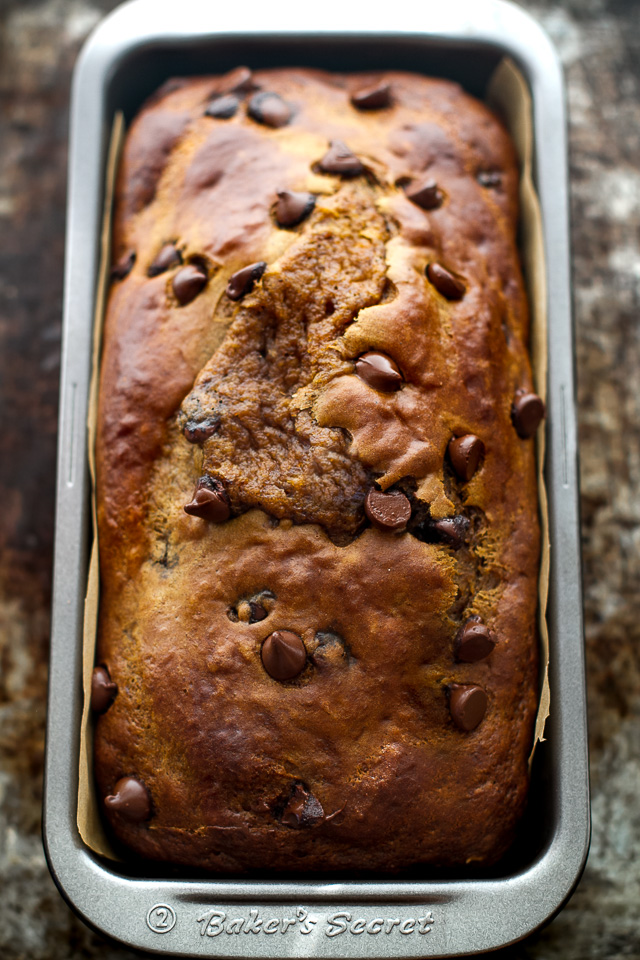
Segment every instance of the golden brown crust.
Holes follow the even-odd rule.
[[[537,674],[535,615],[539,540],[533,440],[520,439],[511,420],[516,390],[531,390],[527,309],[516,249],[517,167],[510,139],[490,112],[452,83],[404,74],[333,76],[306,70],[258,71],[231,118],[205,115],[215,92],[229,93],[229,78],[180,81],[160,91],[132,124],[121,165],[114,223],[114,260],[135,251],[132,272],[112,284],[105,325],[97,454],[102,592],[98,657],[118,686],[118,695],[97,722],[96,777],[101,798],[123,777],[139,778],[151,793],[152,817],[143,823],[108,814],[114,833],[142,855],[222,871],[258,869],[397,869],[411,863],[494,862],[508,846],[525,800]],[[306,644],[307,664],[296,678],[279,682],[266,672],[260,647],[274,631],[292,631]],[[405,532],[377,529],[365,520],[364,497],[373,484],[405,492],[413,514]],[[173,283],[181,264],[150,278],[147,270],[168,242],[207,279],[201,292],[182,306]],[[222,482],[233,518],[217,524],[183,512],[201,474]],[[462,623],[479,616],[497,642],[482,662],[457,662],[453,644]],[[355,371],[354,360],[370,350],[392,357],[404,378],[400,389],[376,390]],[[453,684],[479,686],[487,693],[486,713],[475,730],[461,729],[449,699]],[[484,458],[468,483],[457,477],[446,455],[449,441],[470,433],[484,441]],[[313,194],[316,203],[297,225],[279,228],[274,213],[278,190]],[[346,177],[321,170],[330,141],[342,141],[362,163],[364,171]],[[280,106],[267,126],[246,112],[255,90],[278,93],[292,114],[282,126]],[[381,79],[390,83],[391,105],[357,110],[349,95]],[[424,273],[436,261],[463,282],[461,299],[444,297]],[[231,276],[250,264],[267,264],[237,303],[224,294]],[[437,183],[439,203],[427,210],[409,199],[410,187],[427,178]],[[436,522],[464,517],[455,545]],[[207,422],[211,433],[194,445],[183,432]]]

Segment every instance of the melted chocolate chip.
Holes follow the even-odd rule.
[[[133,823],[140,823],[149,819],[151,815],[151,800],[149,792],[145,785],[139,780],[133,777],[124,777],[116,782],[113,794],[106,797],[104,801],[106,807],[117,814],[123,819]]]
[[[184,506],[184,510],[188,515],[200,518],[215,523],[222,523],[229,519],[231,512],[229,499],[222,482],[217,479],[207,476],[203,476],[197,481],[192,500]]]
[[[188,420],[183,429],[183,433],[186,439],[191,443],[201,443],[205,441],[217,431],[219,424],[219,418],[215,417],[210,417],[200,421]]]
[[[512,421],[520,438],[525,439],[533,437],[545,416],[546,410],[544,402],[537,394],[521,391],[517,391],[512,407]]]
[[[264,668],[271,677],[280,681],[290,680],[299,675],[305,667],[307,658],[306,649],[302,640],[297,634],[286,630],[279,630],[268,636],[262,644],[261,657]]]
[[[356,109],[365,110],[371,110],[385,108],[391,106],[391,85],[387,82],[380,82],[374,85],[362,88],[354,92],[351,96],[351,102]]]
[[[449,688],[449,704],[451,716],[457,727],[462,731],[469,732],[475,729],[484,718],[487,706],[487,696],[484,690],[476,685],[468,685],[452,684]]]
[[[400,491],[383,492],[373,488],[368,491],[364,505],[366,515],[373,525],[379,529],[387,531],[404,530],[411,515],[411,504],[408,498]]]
[[[243,268],[232,275],[227,285],[226,292],[228,298],[234,301],[238,301],[251,292],[255,283],[259,281],[265,271],[267,264],[263,261],[259,261]]]
[[[279,226],[285,228],[296,226],[306,218],[313,211],[316,200],[313,194],[305,192],[279,191],[277,195],[278,199],[275,209],[275,217]]]
[[[454,643],[454,653],[457,661],[471,663],[482,660],[489,656],[495,647],[495,639],[487,626],[478,620],[468,620],[457,633]]]
[[[460,480],[467,482],[473,477],[485,452],[485,447],[483,441],[472,433],[451,440],[448,446],[449,457],[454,470]]]
[[[205,111],[205,115],[217,119],[228,119],[234,116],[239,106],[240,101],[238,97],[232,94],[225,94],[217,97],[210,102]]]
[[[462,299],[466,291],[464,282],[440,264],[436,262],[432,262],[427,265],[426,272],[427,278],[440,293],[447,299],[451,301],[456,301]]]
[[[401,373],[396,363],[387,355],[377,351],[368,351],[357,359],[355,365],[356,374],[368,385],[383,392],[394,392],[400,389],[404,381]]]
[[[171,242],[163,246],[150,265],[147,271],[148,277],[154,277],[166,271],[176,265],[182,263],[182,257],[180,252]]]
[[[174,294],[180,305],[184,306],[194,300],[207,283],[208,278],[206,273],[203,268],[194,264],[188,264],[178,271],[175,275],[172,282],[172,286]]]
[[[470,524],[469,520],[463,516],[457,516],[453,518],[444,518],[437,520],[430,520],[428,525],[432,531],[433,539],[444,543],[456,549],[464,545],[468,532]]]
[[[104,713],[111,705],[118,691],[117,684],[111,680],[108,669],[103,664],[94,668],[92,676],[91,689],[91,708],[95,713],[100,714]]]
[[[240,66],[230,71],[222,80],[220,86],[220,90],[225,93],[235,93],[244,94],[255,87],[251,70],[245,66]]]
[[[295,786],[291,796],[280,817],[281,822],[287,826],[297,829],[311,826],[324,818],[324,810],[319,800],[299,782]]]
[[[319,162],[320,169],[325,173],[336,174],[347,177],[361,175],[364,171],[364,166],[357,156],[341,141],[335,140],[330,142],[330,149]]]
[[[110,273],[111,280],[122,280],[131,272],[136,260],[136,255],[135,251],[127,251],[112,267]]]
[[[425,210],[432,210],[441,206],[444,196],[438,187],[436,181],[432,179],[428,179],[420,182],[412,182],[408,184],[405,190],[407,198],[413,203]]]
[[[482,186],[486,188],[496,188],[502,186],[502,175],[497,171],[480,171],[477,175],[477,180],[480,184]]]
[[[248,103],[247,111],[249,116],[257,122],[272,128],[280,128],[288,124],[292,115],[292,109],[278,94],[271,92],[261,92],[254,95]]]

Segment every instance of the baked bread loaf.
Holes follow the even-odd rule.
[[[453,83],[401,73],[334,75],[304,69],[251,72],[241,67],[225,76],[170,81],[145,105],[128,134],[117,182],[112,280],[104,328],[97,452],[101,600],[93,704],[96,715],[95,770],[99,799],[113,835],[138,855],[221,872],[257,870],[397,870],[411,864],[493,863],[509,846],[525,802],[537,689],[536,607],[539,536],[533,438],[545,408],[533,391],[528,348],[528,313],[516,243],[518,169],[513,148],[498,118]]]

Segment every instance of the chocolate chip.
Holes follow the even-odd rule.
[[[295,786],[291,796],[280,817],[282,823],[295,829],[311,826],[324,818],[324,810],[319,800],[299,782]]]
[[[171,242],[163,246],[150,265],[147,271],[148,277],[154,277],[166,271],[176,265],[182,263],[182,257],[180,252]]]
[[[283,681],[292,679],[301,673],[306,664],[306,649],[302,640],[297,634],[286,630],[279,630],[268,636],[262,644],[261,655],[263,666],[267,673],[276,680]]]
[[[184,506],[184,510],[188,515],[193,516],[216,523],[222,523],[229,519],[231,512],[228,496],[221,481],[208,476],[201,476],[197,482],[192,500]]]
[[[430,262],[426,269],[426,274],[428,278],[433,285],[446,299],[454,301],[460,300],[464,295],[466,291],[464,282],[440,264],[436,262]]]
[[[220,84],[220,91],[226,93],[236,93],[243,94],[254,88],[253,76],[251,70],[245,66],[240,66],[230,71],[222,80]]]
[[[205,115],[213,118],[222,119],[228,119],[234,116],[239,106],[240,101],[238,97],[232,94],[228,94],[219,96],[212,100],[205,111]]]
[[[525,439],[531,438],[536,432],[538,427],[544,418],[546,411],[545,404],[537,394],[517,390],[512,407],[512,420],[515,428],[520,438]]]
[[[136,255],[135,251],[129,251],[121,257],[111,269],[110,274],[111,279],[116,280],[122,280],[131,272],[136,260]]]
[[[468,685],[452,684],[449,688],[449,704],[451,716],[458,729],[468,732],[474,730],[484,718],[487,706],[487,696],[484,690],[476,685]]]
[[[301,222],[313,211],[315,204],[315,196],[310,193],[304,192],[278,191],[278,199],[275,209],[275,217],[279,226],[285,228],[295,226]]]
[[[477,180],[480,184],[482,186],[486,188],[494,188],[502,186],[502,177],[500,173],[496,171],[480,171],[477,175]]]
[[[400,389],[404,381],[401,373],[396,363],[387,355],[377,351],[368,351],[356,360],[355,369],[357,375],[370,386],[383,392],[394,392]]]
[[[217,431],[219,424],[219,417],[210,417],[200,421],[188,420],[183,429],[183,433],[186,439],[191,443],[201,443],[205,441]]]
[[[362,174],[365,168],[359,158],[341,141],[335,140],[330,142],[330,149],[319,162],[320,169],[324,172],[346,176],[356,176]]]
[[[489,656],[495,647],[495,640],[492,633],[487,626],[478,620],[469,620],[459,629],[454,642],[454,653],[457,661],[471,663],[482,660]]]
[[[263,590],[249,599],[243,599],[238,603],[236,607],[231,607],[227,612],[228,618],[234,622],[242,622],[252,624],[264,620],[269,614],[274,607],[276,599],[275,594],[269,590]]]
[[[238,621],[251,624],[264,620],[268,615],[268,611],[258,601],[253,601],[241,600],[237,607],[237,617]]]
[[[104,713],[111,705],[118,691],[117,684],[111,680],[108,669],[103,664],[94,668],[92,676],[91,689],[91,708],[95,713],[100,714]]]
[[[234,301],[238,301],[251,292],[255,283],[260,280],[266,268],[267,264],[263,261],[259,261],[243,268],[232,275],[227,285],[226,293],[229,298]]]
[[[255,623],[263,620],[268,616],[268,612],[260,603],[253,601],[249,601],[250,615],[249,623]]]
[[[139,823],[148,820],[151,815],[151,799],[147,787],[139,780],[133,777],[124,777],[116,782],[113,794],[106,797],[104,801],[106,807],[116,813],[123,819],[133,823]]]
[[[194,264],[188,264],[178,271],[175,275],[172,282],[172,286],[174,294],[180,305],[185,305],[194,300],[207,283],[208,278],[205,270],[201,267]]]
[[[379,83],[359,89],[351,95],[351,102],[356,109],[365,110],[369,110],[385,108],[390,106],[391,102],[391,85],[387,82],[379,82]]]
[[[411,504],[408,498],[400,491],[383,492],[373,488],[368,491],[364,505],[366,515],[373,525],[382,530],[403,530],[411,516]]]
[[[254,95],[249,102],[247,109],[248,115],[257,122],[272,128],[280,128],[287,125],[292,115],[292,109],[278,94],[271,92],[261,92]]]
[[[428,179],[420,182],[410,182],[405,189],[407,198],[413,203],[425,210],[432,210],[441,206],[444,196],[438,187],[436,181],[432,179]]]
[[[470,524],[469,520],[463,516],[457,516],[453,518],[444,518],[437,520],[430,520],[429,525],[432,531],[435,541],[441,541],[457,550],[460,547],[465,543]]]
[[[485,447],[483,441],[472,433],[451,440],[448,446],[449,457],[454,470],[457,475],[462,481],[467,482],[473,477],[485,452]]]

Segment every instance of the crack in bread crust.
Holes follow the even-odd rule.
[[[375,192],[364,183],[344,185],[334,196],[319,203],[309,223],[288,251],[268,268],[257,289],[241,304],[221,346],[200,374],[192,391],[181,406],[181,424],[207,419],[218,423],[214,434],[204,442],[203,473],[225,481],[235,513],[257,507],[279,519],[321,524],[335,541],[354,535],[362,524],[364,495],[371,482],[368,471],[348,453],[349,442],[342,429],[318,426],[313,417],[314,398],[333,377],[353,370],[340,335],[362,310],[381,302],[385,291],[387,225],[376,209]]]

